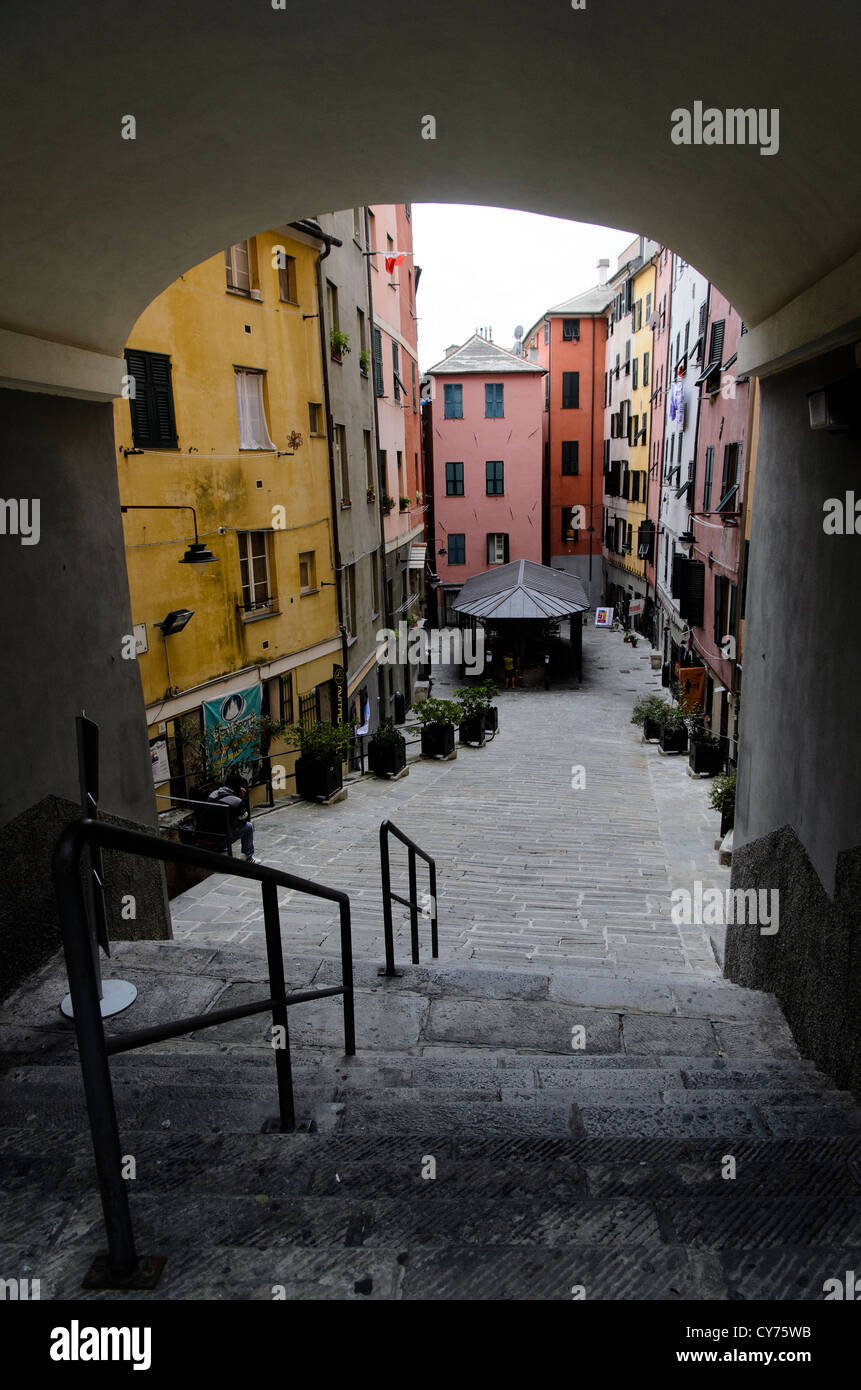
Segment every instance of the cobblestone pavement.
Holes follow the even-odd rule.
[[[255,820],[256,850],[264,862],[350,893],[355,955],[382,958],[382,924],[378,836],[380,822],[387,816],[437,859],[440,958],[515,965],[562,966],[627,975],[721,974],[707,930],[675,926],[669,919],[673,887],[729,886],[729,870],[719,865],[714,846],[719,817],[708,806],[709,781],[689,778],[686,757],[662,756],[628,721],[637,694],[661,688],[644,641],[634,649],[613,632],[584,628],[584,680],[564,688],[504,691],[498,696],[500,734],[481,749],[459,746],[457,760],[438,763],[411,757],[408,777],[393,783],[364,776],[350,784],[347,801],[326,808],[296,801]],[[258,887],[215,875],[172,903],[175,938],[197,944],[241,944],[263,935]],[[282,923],[288,949],[338,953],[338,922],[329,904],[284,893]],[[406,894],[406,851],[393,845],[394,887]],[[395,904],[397,951],[404,958],[408,947],[406,915]],[[454,672],[436,671],[434,694],[450,693]],[[574,789],[572,771],[584,770],[585,786]]]

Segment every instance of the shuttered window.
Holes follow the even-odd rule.
[[[580,341],[580,319],[563,319],[563,320],[563,329],[562,333],[563,341]]]
[[[708,513],[711,509],[711,503],[713,479],[714,457],[714,446],[709,446],[705,452],[705,469],[703,499],[703,512]]]
[[[382,336],[379,328],[374,327],[372,337],[372,352],[374,387],[375,396],[380,397],[384,396],[384,389],[382,355]]]
[[[680,616],[689,622],[691,626],[702,626],[704,614],[705,576],[705,563],[700,561],[688,560],[683,570],[679,600]]]
[[[486,496],[504,495],[504,462],[500,460],[486,461]]]
[[[129,398],[134,448],[176,449],[177,441],[171,373],[170,356],[137,350],[126,350],[127,375],[132,379]]]
[[[239,547],[241,580],[244,611],[249,612],[270,609],[274,606],[269,573],[268,540],[265,532],[239,532],[237,536]]]
[[[562,372],[562,408],[579,408],[579,372]]]
[[[463,462],[447,462],[445,466],[446,480],[446,496],[464,496],[464,467]]]
[[[504,414],[504,383],[485,383],[485,418],[502,418]]]
[[[225,250],[225,259],[226,281],[228,289],[240,291],[249,295],[252,287],[249,245],[247,240],[231,246]]]
[[[465,564],[465,533],[449,533],[448,538],[448,561],[449,565],[454,565]]]
[[[463,389],[461,384],[444,384],[444,418],[449,419],[463,419],[463,401],[462,397]]]
[[[562,441],[562,476],[577,476],[579,473],[579,441]]]

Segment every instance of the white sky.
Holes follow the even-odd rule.
[[[615,271],[617,258],[636,233],[511,210],[467,205],[412,204],[415,263],[423,269],[417,297],[419,362],[424,371],[442,358],[448,345],[465,341],[477,328],[492,327],[494,343],[511,350],[516,324],[526,330],[550,307],[598,283],[597,260],[610,259],[610,275]]]

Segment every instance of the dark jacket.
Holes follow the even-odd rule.
[[[223,786],[210,793],[208,800],[212,806],[197,806],[195,816],[196,828],[199,832],[214,835],[224,835],[226,831],[224,812],[222,808],[228,807],[231,839],[237,838],[248,819],[243,800],[228,788]]]

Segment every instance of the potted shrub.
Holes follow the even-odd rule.
[[[642,728],[644,740],[655,742],[660,740],[661,725],[664,717],[672,708],[669,701],[655,694],[638,697],[632,709],[631,722]]]
[[[456,689],[455,694],[461,707],[461,715],[459,723],[460,741],[466,743],[481,743],[488,732],[495,734],[498,730],[498,709],[491,703],[497,692],[497,686],[489,680],[479,685]]]
[[[454,725],[459,721],[461,713],[460,706],[453,701],[429,698],[420,702],[416,707],[416,717],[422,726],[421,739],[421,749],[423,757],[446,757],[455,752]]]
[[[376,494],[375,488],[371,486],[366,489],[366,498],[369,503],[375,502]]]
[[[689,717],[687,723],[689,738],[689,762],[692,772],[696,775],[704,775],[713,776],[721,771],[721,753],[720,740],[711,734],[700,711]]]
[[[330,331],[330,345],[332,358],[341,362],[343,354],[351,351],[349,335],[342,332],[337,328],[332,327]]]
[[[367,376],[369,371],[370,361],[370,353],[368,349],[363,349],[360,353],[359,358],[360,368],[363,375]]]
[[[735,797],[736,789],[736,770],[731,771],[717,775],[710,791],[710,803],[713,809],[719,811],[721,816],[720,832],[722,838],[733,828],[734,822]]]
[[[369,740],[368,749],[369,770],[379,777],[395,777],[406,765],[406,740],[390,718],[377,728]]]
[[[686,752],[688,734],[686,722],[686,711],[683,706],[666,703],[666,708],[662,713],[659,739],[661,750],[665,753],[682,753]]]
[[[388,496],[384,499],[383,506],[385,514],[389,514],[393,510],[395,503],[393,497]]]
[[[297,794],[310,801],[325,800],[341,790],[343,783],[342,763],[352,740],[354,722],[342,725],[333,725],[327,722],[319,722],[307,727],[301,724],[294,724],[286,731],[291,743],[301,750],[295,765]]]
[[[407,496],[400,496],[399,501],[400,511],[407,511],[411,505],[411,499]]]

